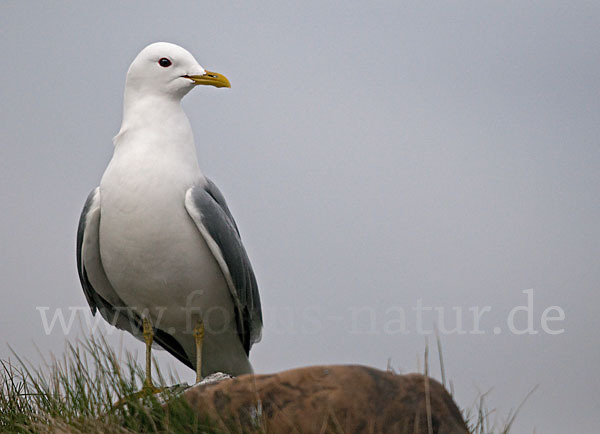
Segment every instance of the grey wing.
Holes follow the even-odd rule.
[[[94,316],[98,310],[104,319],[112,325],[126,331],[139,338],[142,329],[140,317],[127,307],[115,291],[105,273],[100,254],[99,239],[99,233],[101,212],[100,203],[100,191],[98,187],[89,194],[80,217],[77,235],[77,265],[79,277],[85,296]],[[193,366],[179,342],[169,334],[159,329],[154,329],[155,341],[162,347],[193,370]]]
[[[79,222],[77,236],[77,265],[79,277],[84,293],[93,315],[99,310],[104,319],[113,325],[126,330],[131,331],[127,318],[121,318],[122,314],[117,309],[123,306],[123,302],[115,292],[105,274],[100,257],[99,243],[100,201],[100,195],[99,188],[95,188],[89,195],[85,203]]]
[[[235,307],[238,334],[247,354],[253,344],[260,341],[262,328],[262,314],[257,282],[249,259],[241,240],[236,224],[223,196],[214,183],[206,178],[206,183],[200,183],[189,189],[186,194],[185,203],[186,208],[208,245],[220,266],[227,281]]]

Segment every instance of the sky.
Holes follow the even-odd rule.
[[[429,371],[441,380],[433,328],[439,329],[446,375],[460,408],[468,408],[484,392],[498,424],[538,385],[516,419],[514,432],[593,432],[600,424],[599,321],[600,247],[600,3],[588,1],[558,2],[489,1],[275,2],[40,2],[3,1],[0,5],[0,36],[2,43],[0,145],[0,360],[12,357],[10,348],[36,365],[48,353],[63,354],[65,344],[92,330],[105,332],[111,345],[143,354],[143,344],[91,317],[76,274],[75,230],[86,195],[97,185],[113,151],[112,138],[120,128],[124,79],[129,64],[145,45],[158,41],[174,42],[188,49],[205,68],[226,74],[232,84],[231,90],[197,88],[182,101],[194,131],[201,169],[221,188],[236,219],[258,279],[264,314],[263,340],[252,348],[251,360],[257,373],[275,372],[305,365],[355,363],[406,373],[423,369],[425,347],[429,346]],[[185,381],[193,381],[194,373],[163,351],[157,355],[162,368],[173,367]]]

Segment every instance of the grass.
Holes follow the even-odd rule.
[[[166,389],[158,395],[135,395],[141,388],[145,375],[142,367],[129,352],[125,354],[125,360],[120,360],[103,338],[90,337],[74,345],[69,344],[62,359],[53,359],[39,368],[34,367],[14,355],[15,360],[0,360],[0,432],[18,432],[27,433],[50,432],[88,433],[99,432],[127,433],[136,432],[216,432],[211,423],[199,419],[185,401],[178,397],[178,389],[167,387],[167,381],[159,369],[155,370],[153,377],[155,385]],[[172,374],[169,379],[170,384],[178,382]],[[120,406],[113,405],[122,399]]]
[[[470,408],[462,409],[463,418],[466,422],[470,433],[475,434],[509,434],[513,424],[519,412],[525,403],[536,390],[538,386],[536,385],[527,394],[515,410],[511,410],[507,416],[498,422],[495,409],[489,410],[487,403],[487,399],[492,389],[480,394]],[[435,329],[436,344],[439,361],[441,380],[442,385],[448,390],[446,382],[446,375],[441,341],[437,329]],[[426,342],[424,357],[424,375],[429,376],[429,346]],[[449,391],[452,396],[454,395],[453,385],[449,381]]]
[[[122,433],[143,432],[166,433],[187,432],[218,433],[217,423],[199,419],[197,415],[180,396],[181,387],[168,387],[169,384],[176,384],[180,381],[171,373],[167,379],[160,371],[155,361],[153,378],[155,385],[166,389],[158,395],[135,395],[141,388],[145,375],[144,369],[130,353],[125,353],[123,359],[119,358],[103,338],[89,337],[73,345],[69,343],[62,359],[51,358],[50,362],[44,361],[41,367],[35,367],[21,359],[13,352],[14,360],[0,360],[0,432],[38,433],[43,432],[87,433]],[[489,392],[483,393],[469,409],[463,411],[463,415],[472,434],[508,434],[523,404],[535,390],[535,387],[525,398],[522,403],[499,424],[494,410],[488,409],[486,402]],[[446,376],[439,338],[437,342],[442,384],[446,386]],[[429,374],[429,349],[426,345],[424,360],[424,373]],[[233,430],[238,432],[260,432],[264,430],[239,426]],[[121,399],[122,405],[114,406]]]
[[[467,410],[463,412],[463,416],[472,434],[509,434],[513,424],[519,412],[525,403],[538,387],[534,386],[528,393],[515,410],[511,410],[507,416],[499,423],[491,419],[495,415],[496,411],[488,408],[486,400],[491,390],[484,393],[480,394],[473,406]]]

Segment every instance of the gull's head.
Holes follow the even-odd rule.
[[[129,67],[126,82],[126,89],[144,95],[158,95],[180,99],[197,85],[207,85],[217,87],[230,87],[228,79],[221,74],[205,70],[187,50],[174,44],[163,42],[159,42],[148,45],[140,52]]]

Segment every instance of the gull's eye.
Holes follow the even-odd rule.
[[[161,58],[158,62],[158,64],[162,67],[168,67],[172,65],[172,62],[167,58]]]

